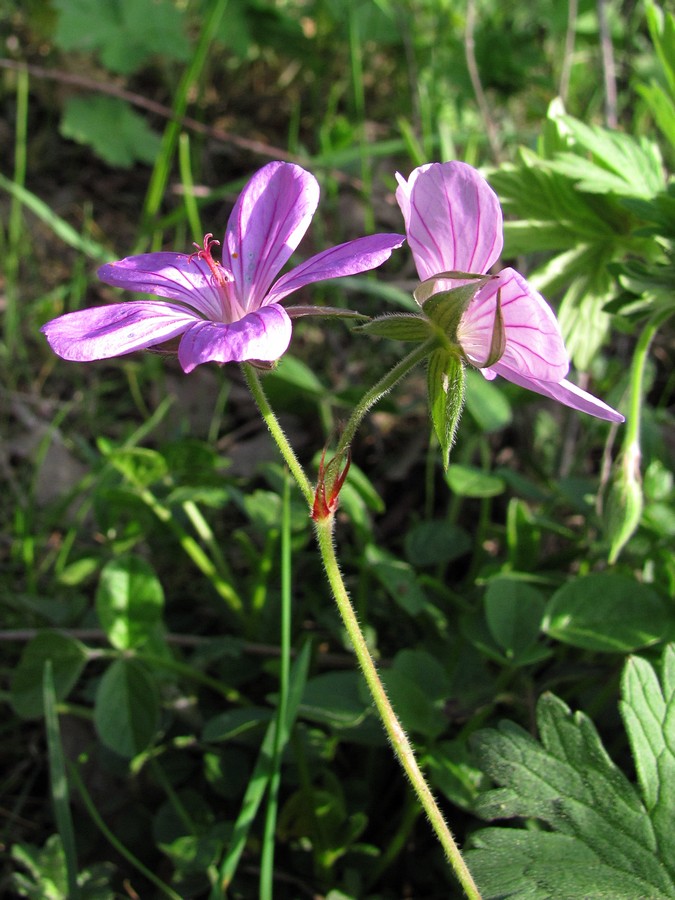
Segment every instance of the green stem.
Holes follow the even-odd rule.
[[[639,446],[640,438],[641,414],[644,386],[644,377],[650,345],[658,330],[673,313],[672,309],[667,309],[655,314],[647,323],[640,335],[634,351],[630,380],[630,396],[629,407],[624,438],[624,448],[633,445]]]
[[[76,765],[69,764],[69,773],[92,820],[101,833],[111,846],[161,892],[165,896],[173,900],[181,900],[180,896],[149,869],[135,856],[125,846],[112,832],[107,826],[98,812],[97,808],[83,782]]]
[[[265,821],[261,860],[260,900],[272,900],[273,894],[275,834],[278,815],[282,757],[286,740],[285,725],[288,715],[291,649],[291,615],[292,591],[291,574],[292,570],[290,504],[290,481],[287,473],[284,480],[281,531],[281,618],[279,688],[277,712],[277,722],[274,739],[272,770],[268,788],[268,801]]]
[[[333,516],[315,523],[317,539],[328,580],[359,663],[397,758],[408,776],[419,801],[423,807],[468,900],[480,900],[480,893],[462,857],[458,847],[417,763],[412,746],[399,721],[387,696],[355,614],[340,572],[333,541]]]
[[[268,428],[280,451],[290,471],[303,494],[310,508],[312,507],[314,500],[314,491],[300,463],[267,399],[259,377],[255,368],[248,363],[242,363],[242,370],[248,386]]]
[[[393,388],[398,381],[429,354],[436,344],[435,336],[419,345],[399,362],[369,390],[364,395],[355,408],[342,433],[336,452],[336,457],[345,452],[350,445],[361,422],[371,407]]]
[[[228,0],[218,0],[209,7],[201,33],[191,56],[190,64],[184,72],[176,90],[172,111],[173,115],[165,128],[160,149],[151,177],[143,208],[141,237],[136,248],[137,252],[147,239],[146,230],[156,218],[167,183],[181,127],[181,121],[187,108],[192,90],[203,72],[213,41],[214,36],[224,15]]]
[[[168,526],[177,538],[181,546],[197,567],[209,580],[217,592],[235,614],[241,615],[243,611],[243,602],[234,589],[219,572],[215,564],[196,540],[183,529],[174,516],[169,508],[162,504],[148,488],[138,489],[139,498],[148,506],[158,519]]]

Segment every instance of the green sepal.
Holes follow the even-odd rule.
[[[435,432],[439,441],[442,453],[444,469],[448,468],[450,453],[454,440],[464,403],[465,389],[465,368],[457,353],[441,347],[430,354],[428,366],[428,388],[430,412]]]
[[[481,364],[473,363],[480,368],[488,368],[501,359],[506,349],[506,333],[503,318],[501,303],[501,289],[498,289],[496,299],[496,305],[490,349],[487,359]]]
[[[445,337],[448,341],[457,344],[457,330],[462,317],[477,291],[488,279],[479,280],[450,290],[433,294],[424,304],[424,312],[429,319]]]
[[[397,313],[378,317],[365,324],[357,326],[357,330],[373,335],[398,340],[420,342],[426,340],[433,335],[435,330],[432,324],[423,316],[411,313]]]
[[[413,293],[414,298],[421,307],[427,302],[430,297],[436,293],[435,289],[439,280],[473,280],[478,287],[489,280],[490,276],[472,273],[468,273],[452,270],[438,273],[425,280],[420,283]]]

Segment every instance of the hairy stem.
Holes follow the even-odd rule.
[[[422,806],[467,897],[471,900],[480,900],[479,891],[462,857],[458,847],[417,763],[412,746],[389,701],[360,627],[339,569],[333,541],[333,515],[315,523],[317,539],[328,580],[346,629],[377,709],[398,760],[407,775]]]
[[[304,471],[277,418],[268,401],[256,369],[248,363],[242,363],[242,370],[248,386],[261,414],[291,473],[311,508],[314,501],[314,491]]]
[[[398,363],[370,389],[366,392],[355,408],[343,431],[336,451],[336,455],[343,453],[347,450],[351,443],[358,427],[370,408],[392,389],[397,382],[428,355],[436,344],[436,338],[433,338],[419,345]]]

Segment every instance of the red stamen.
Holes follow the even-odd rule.
[[[212,233],[207,233],[204,237],[202,246],[195,242],[192,245],[198,249],[189,256],[188,262],[192,262],[195,258],[203,260],[209,267],[217,283],[222,286],[234,280],[232,274],[221,265],[214,260],[211,251],[211,247],[215,245],[220,247],[220,241],[213,239]]]

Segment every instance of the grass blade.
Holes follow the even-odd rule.
[[[80,894],[77,877],[78,869],[75,839],[73,825],[69,803],[69,792],[58,717],[56,707],[56,700],[51,660],[46,660],[43,672],[43,695],[52,799],[56,823],[63,847],[66,866],[68,889],[68,897],[72,900],[79,900]]]

